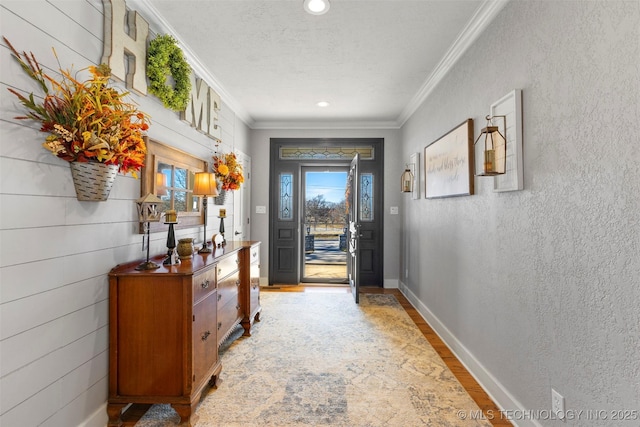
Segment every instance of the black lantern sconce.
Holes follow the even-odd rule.
[[[506,116],[502,115],[486,116],[487,126],[481,130],[481,132],[474,144],[474,151],[476,154],[475,147],[484,135],[484,140],[482,144],[482,153],[481,162],[475,162],[475,176],[494,176],[506,173],[506,151],[507,145],[506,138],[500,132],[498,126],[493,126],[492,122],[494,118],[502,118],[506,134]]]
[[[150,193],[145,196],[137,200],[136,203],[138,212],[139,222],[143,223],[146,236],[146,245],[145,244],[143,235],[143,251],[146,246],[146,261],[140,264],[136,268],[136,270],[147,270],[156,269],[160,267],[159,265],[149,260],[150,232],[149,222],[159,222],[162,215],[161,209],[163,202],[153,194]]]

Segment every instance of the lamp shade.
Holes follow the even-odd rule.
[[[161,195],[167,195],[167,176],[160,172],[156,174],[156,195],[160,196]]]
[[[211,196],[213,197],[218,196],[217,185],[214,173],[202,172],[196,172],[194,180],[193,195],[207,196]]]

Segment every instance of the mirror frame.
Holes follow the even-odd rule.
[[[149,193],[156,195],[158,191],[156,179],[155,179],[158,167],[158,162],[160,162],[187,169],[191,173],[202,172],[209,170],[209,163],[190,154],[164,144],[152,139],[146,138],[147,152],[145,160],[145,165],[142,170],[141,179],[141,194],[145,195]],[[174,225],[174,229],[182,229],[196,227],[204,224],[204,213],[202,207],[202,202],[200,197],[197,212],[178,212],[178,224]],[[159,222],[154,222],[150,223],[150,232],[158,232],[168,230],[168,226],[162,220]],[[139,233],[143,234],[143,224],[140,224]]]

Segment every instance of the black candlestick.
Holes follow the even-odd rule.
[[[174,225],[177,222],[169,222],[168,224],[169,226],[166,246],[168,249],[167,256],[163,262],[163,265],[173,265],[181,263],[175,252],[176,245],[175,240]]]
[[[220,217],[220,224],[219,231],[223,238],[222,245],[224,245],[226,244],[226,240],[224,236],[225,229],[224,224],[224,217]]]

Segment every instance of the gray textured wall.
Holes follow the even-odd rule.
[[[402,284],[405,290],[503,406],[550,410],[552,387],[565,396],[567,410],[640,410],[640,171],[639,111],[640,91],[640,1],[513,1],[499,14],[494,23],[471,48],[403,128],[403,153],[407,158],[467,118],[474,118],[477,137],[490,105],[516,87],[523,90],[523,109],[525,190],[520,192],[494,193],[492,178],[476,178],[476,196],[433,200],[405,200],[403,235]],[[635,425],[639,422],[613,422],[610,412],[607,421],[581,419],[569,420],[564,425]],[[518,421],[519,425],[560,425],[559,421],[541,419]],[[484,61],[488,52],[498,55],[490,61]]]

